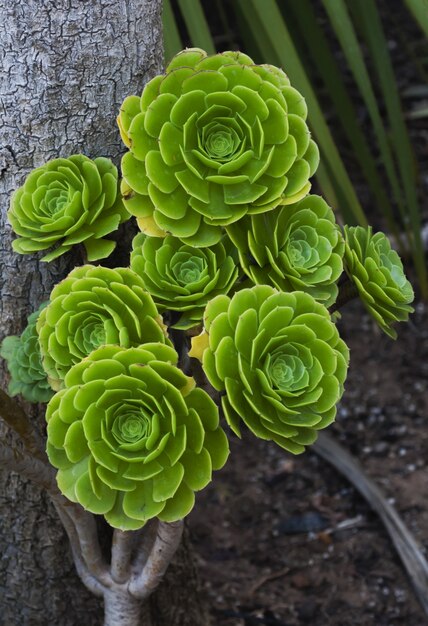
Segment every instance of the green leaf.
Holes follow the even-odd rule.
[[[325,159],[335,176],[334,188],[340,187],[343,193],[344,201],[340,208],[347,222],[354,223],[366,224],[367,220],[356,195],[355,191],[340,157],[309,79],[299,58],[292,40],[275,0],[237,0],[236,4],[240,8],[240,12],[247,24],[254,40],[257,44],[265,62],[272,63],[283,67],[291,79],[293,84],[305,97],[310,111],[309,124],[321,150],[321,159]],[[330,205],[334,205],[334,198],[327,198]],[[324,172],[324,176],[330,176],[329,172]]]
[[[88,261],[92,262],[96,260],[102,259],[108,257],[112,253],[116,246],[116,242],[114,241],[103,239],[90,238],[84,241],[84,245],[86,250]]]
[[[193,47],[198,47],[203,49],[209,54],[215,54],[216,50],[211,36],[208,24],[201,5],[200,0],[178,0],[178,4],[192,42]]]
[[[171,5],[170,0],[163,0],[163,9],[162,16],[163,24],[164,56],[166,63],[177,53],[183,48],[180,35],[176,23]]]

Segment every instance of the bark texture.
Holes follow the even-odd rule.
[[[21,185],[29,171],[49,159],[81,152],[89,157],[108,156],[117,163],[123,150],[115,121],[119,106],[127,95],[140,93],[145,82],[162,69],[161,25],[161,0],[99,0],[92,2],[75,0],[0,0],[0,52],[3,70],[0,74],[0,340],[7,334],[19,334],[25,326],[27,315],[47,298],[54,284],[82,261],[79,251],[67,254],[50,264],[39,263],[42,254],[21,256],[14,254],[11,247],[12,236],[6,215],[11,192]],[[0,626],[76,626],[82,624],[101,625],[103,612],[101,603],[85,589],[75,573],[68,544],[57,516],[46,495],[14,474],[3,472],[0,477]],[[201,607],[194,600],[194,580],[187,550],[182,547],[176,560],[176,569],[192,590],[186,607],[186,590],[176,591],[177,581],[172,570],[149,607],[144,608],[144,626],[200,626],[206,623]],[[40,431],[44,428],[43,411],[27,408]],[[119,252],[108,265],[126,264],[127,258]],[[4,364],[0,363],[0,385],[6,389],[7,380]],[[0,435],[3,441],[13,435],[0,423]],[[130,226],[120,237],[122,242],[130,239]],[[180,600],[181,609],[172,607],[171,603]]]

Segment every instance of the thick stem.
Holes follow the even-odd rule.
[[[331,306],[329,310],[331,314],[339,310],[349,302],[354,299],[358,297],[359,293],[357,288],[355,284],[347,276],[346,279],[340,284],[339,289],[339,293],[336,302]]]
[[[38,434],[29,418],[19,404],[0,388],[0,417],[18,434],[27,450],[35,457],[45,462],[48,460],[44,449],[44,443]]]
[[[143,569],[140,575],[130,582],[128,589],[130,593],[142,599],[148,598],[158,585],[162,579],[179,545],[183,531],[183,520],[170,523],[159,522],[156,539],[151,552]]]
[[[82,556],[80,544],[76,529],[71,519],[63,508],[59,505],[54,503],[59,517],[63,525],[69,539],[73,557],[73,560],[78,574],[83,583],[90,592],[99,597],[103,597],[104,589],[102,585],[94,575],[89,570]]]
[[[111,566],[110,570],[112,578],[116,583],[123,583],[129,578],[131,555],[134,545],[134,533],[131,531],[123,531],[115,528],[113,536],[111,555]]]
[[[0,441],[0,466],[15,472],[37,484],[48,491],[56,488],[53,468],[46,463],[10,445],[5,444]]]
[[[142,601],[125,592],[114,589],[105,590],[104,597],[104,605],[105,617],[104,626],[140,626],[140,621],[142,614]]]

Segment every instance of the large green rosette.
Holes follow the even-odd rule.
[[[269,286],[260,285],[240,291],[232,297],[218,296],[207,305],[205,316],[205,334],[194,339],[190,356],[201,358],[204,372],[215,389],[225,393],[222,397],[222,404],[226,419],[235,433],[239,435],[241,419],[255,435],[263,439],[272,440],[293,454],[303,453],[305,446],[316,441],[317,431],[329,425],[335,418],[337,403],[342,396],[349,358],[349,350],[342,340],[326,308],[304,292],[283,293]]]
[[[65,388],[54,395],[47,408],[48,457],[53,466],[58,468],[57,479],[59,488],[66,497],[93,513],[104,515],[110,525],[123,531],[141,528],[149,519],[156,517],[167,522],[179,520],[188,514],[194,505],[194,492],[204,488],[211,479],[212,471],[223,467],[228,455],[228,441],[219,424],[218,409],[207,393],[196,387],[194,381],[177,368],[177,354],[171,347],[157,343],[149,343],[137,348],[126,349],[115,346],[100,347],[69,371],[65,378]]]
[[[227,238],[209,248],[194,248],[182,243],[179,239],[169,236],[165,238],[150,237],[140,233],[133,239],[133,250],[131,256],[131,267],[143,280],[145,288],[152,296],[160,311],[169,310],[181,313],[180,318],[174,325],[175,328],[186,329],[201,323],[207,301],[220,294],[227,294],[236,282],[238,276],[237,257],[236,251]]]
[[[226,52],[208,57],[202,49],[186,49],[174,57],[163,75],[157,76],[146,85],[141,97],[130,96],[123,102],[118,119],[121,136],[130,150],[122,159],[123,192],[128,210],[137,217],[141,231],[157,236],[168,233],[193,246],[211,246],[222,238],[222,227],[237,221],[247,214],[262,214],[279,205],[295,202],[305,196],[310,188],[309,179],[318,167],[319,153],[306,124],[307,108],[302,95],[290,85],[289,79],[283,71],[271,65],[255,65],[251,58],[239,52]]]
[[[97,347],[107,344],[116,344],[127,348],[154,341],[164,343],[168,342],[165,326],[150,295],[145,291],[143,282],[135,272],[128,268],[109,269],[99,266],[86,265],[74,269],[68,276],[53,289],[48,307],[41,312],[37,325],[44,368],[48,375],[50,384],[54,390],[60,389],[65,375],[72,366],[80,361]]]
[[[338,291],[337,282],[343,270],[344,241],[339,228],[336,223],[333,211],[321,196],[309,195],[298,203],[277,209],[265,214],[248,217],[226,228],[228,234],[239,250],[240,261],[244,270],[254,283],[271,285],[282,291],[305,291],[328,307],[336,300]]]
[[[20,336],[7,336],[0,345],[0,354],[6,361],[11,378],[8,388],[8,392],[12,397],[21,393],[22,397],[31,403],[48,402],[54,393],[48,382],[47,375],[43,368],[36,324],[40,313],[47,303],[43,303],[39,308],[28,317],[27,325]]]
[[[384,233],[380,232],[373,234],[371,227],[364,228],[359,226],[344,228],[345,240],[345,269],[352,282],[356,285],[360,297],[370,314],[375,320],[382,330],[395,340],[398,334],[392,326],[395,322],[407,321],[410,313],[415,309],[410,305],[414,299],[413,289],[404,272],[401,260],[397,252],[391,248],[390,242]]]
[[[93,261],[108,256],[116,246],[114,241],[103,239],[104,236],[116,230],[119,224],[129,219],[129,213],[125,209],[119,187],[117,169],[109,159],[102,157],[92,160],[80,153],[66,158],[55,159],[32,171],[27,177],[23,185],[12,196],[8,217],[14,231],[19,237],[12,242],[13,248],[17,253],[26,254],[54,247],[52,251],[43,257],[42,261],[50,261],[60,256],[76,244],[83,243],[86,249],[88,260]]]

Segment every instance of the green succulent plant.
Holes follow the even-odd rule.
[[[201,336],[194,339],[190,356],[201,359],[203,369],[213,387],[222,393],[222,404],[226,419],[234,432],[239,436],[241,419],[255,435],[263,439],[272,440],[288,451],[297,454],[304,451],[304,447],[315,441],[318,430],[330,424],[335,418],[337,403],[342,396],[349,358],[349,350],[341,338],[326,308],[307,293],[301,292],[284,293],[264,284],[238,291],[233,297],[218,296],[209,303],[204,316],[205,330]]]
[[[181,313],[179,321],[174,324],[174,328],[187,329],[201,322],[206,304],[212,298],[219,294],[228,293],[238,278],[237,254],[227,238],[209,248],[194,248],[182,243],[179,239],[169,236],[165,238],[150,237],[140,232],[133,240],[133,250],[131,256],[131,268],[142,278],[145,288],[152,296],[160,311],[167,309]]]
[[[165,326],[150,295],[145,291],[143,282],[139,276],[129,268],[121,268],[111,269],[98,266],[86,265],[76,268],[61,282],[52,291],[49,305],[41,312],[37,325],[44,368],[48,375],[50,384],[54,390],[60,389],[65,375],[72,366],[80,361],[96,348],[106,344],[115,344],[128,348],[148,342],[168,342]]]
[[[343,270],[344,241],[339,228],[336,224],[333,211],[321,197],[316,195],[308,195],[298,203],[277,209],[263,215],[248,216],[237,224],[233,224],[226,228],[228,234],[239,250],[240,261],[244,270],[254,283],[271,285],[282,291],[294,291],[301,290],[311,294],[316,299],[329,307],[336,299],[338,291],[337,282]]]
[[[106,235],[116,230],[119,224],[129,219],[129,214],[124,205],[119,189],[117,169],[109,159],[102,157],[92,160],[80,153],[69,157],[55,159],[32,171],[27,177],[22,187],[15,191],[12,195],[8,217],[14,231],[19,237],[12,242],[14,250],[22,254],[32,253],[55,246],[53,250],[42,258],[43,261],[51,261],[68,251],[74,244],[83,243],[87,253],[88,260],[93,261],[108,256],[116,246],[115,242],[102,238]]]
[[[149,343],[137,348],[127,349],[111,345],[98,348],[69,371],[65,378],[65,388],[54,395],[47,408],[48,456],[53,466],[58,468],[57,483],[63,494],[93,513],[103,515],[111,526],[124,530],[139,529],[148,520],[155,517],[167,522],[177,521],[187,515],[194,505],[194,492],[204,488],[211,479],[212,471],[223,467],[228,455],[228,441],[219,424],[218,410],[211,398],[177,367],[177,354],[173,348],[159,343]]]
[[[356,286],[360,297],[370,314],[386,334],[395,339],[398,335],[391,324],[401,321],[407,321],[410,313],[414,310],[410,305],[414,298],[414,294],[412,286],[405,276],[401,260],[397,252],[391,248],[390,242],[384,233],[380,232],[373,234],[371,227],[364,228],[358,225],[357,227],[344,227],[345,243],[345,269],[350,279]]]
[[[0,345],[0,354],[6,361],[11,378],[8,388],[8,392],[12,397],[19,394],[30,403],[48,402],[54,393],[48,382],[47,375],[43,368],[36,324],[40,313],[47,303],[43,303],[38,310],[32,313],[28,318],[26,327],[20,336],[7,336]]]
[[[227,52],[209,56],[201,49],[186,49],[174,57],[163,74],[156,77],[146,85],[141,97],[129,96],[122,105],[118,119],[121,136],[130,150],[122,159],[123,191],[126,208],[137,217],[142,231],[155,236],[170,234],[193,246],[210,246],[221,240],[223,226],[236,222],[245,215],[264,213],[281,204],[293,203],[306,195],[310,188],[309,179],[317,168],[319,157],[317,146],[312,140],[306,123],[307,107],[301,94],[291,86],[288,78],[282,70],[270,65],[255,65],[251,58],[239,52]]]

